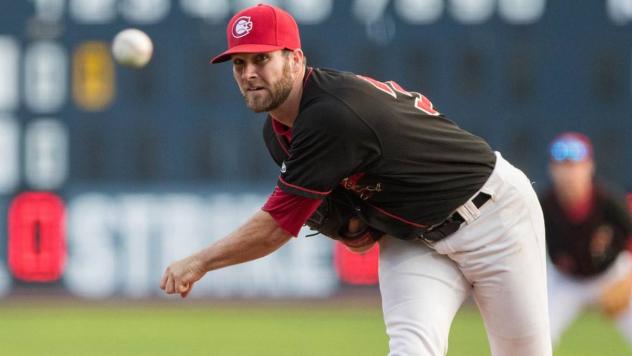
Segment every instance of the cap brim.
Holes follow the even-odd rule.
[[[214,64],[223,62],[228,61],[233,54],[242,53],[261,53],[274,51],[283,49],[286,47],[280,46],[269,45],[255,44],[245,44],[236,46],[228,50],[213,58],[210,62]]]

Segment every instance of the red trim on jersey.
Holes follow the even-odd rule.
[[[410,221],[398,216],[388,212],[382,209],[370,204],[367,205],[369,205],[373,208],[390,217],[394,219],[416,227],[423,228],[429,227],[427,226],[429,225],[420,224],[413,222]]]
[[[310,199],[297,195],[284,192],[277,185],[262,208],[262,210],[268,212],[282,229],[294,236],[298,236],[301,228],[307,220],[317,209],[323,200],[317,199]]]
[[[292,132],[291,128],[278,121],[273,118],[272,119],[272,126],[273,130],[277,136],[282,136],[284,137],[290,142],[292,138]]]
[[[271,117],[270,116],[272,128],[276,139],[280,146],[287,156],[289,156],[289,152],[286,146],[288,144],[282,141],[280,137],[285,137],[288,143],[292,140],[292,132],[290,128],[278,121]]]
[[[287,186],[298,190],[307,192],[313,194],[319,195],[324,197],[330,193],[331,193],[331,190],[323,192],[309,189],[299,186],[291,184],[287,182],[280,176],[279,177],[279,181],[280,179],[281,183]]]

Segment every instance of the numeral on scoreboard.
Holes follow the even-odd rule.
[[[64,205],[61,199],[55,194],[43,192],[26,192],[19,195],[12,201],[9,212],[8,265],[14,277],[26,281],[46,282],[58,279],[62,274],[66,256],[66,250],[64,232]]]

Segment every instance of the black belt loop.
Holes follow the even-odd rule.
[[[472,200],[473,204],[478,208],[482,207],[487,201],[491,199],[491,195],[488,194],[483,192],[479,192]]]
[[[429,243],[437,242],[457,231],[465,220],[456,210],[447,218],[442,222],[423,231],[418,237]],[[479,192],[472,200],[472,203],[478,208],[482,207],[491,197],[488,193]]]

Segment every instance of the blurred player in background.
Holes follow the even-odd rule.
[[[616,320],[621,331],[632,345],[632,309],[630,305],[632,298],[632,255],[629,250],[632,227],[628,208],[623,195],[615,193],[594,177],[595,169],[592,144],[587,136],[572,131],[560,135],[551,143],[549,169],[553,184],[550,190],[544,193],[541,200],[545,218],[548,252],[552,264],[549,268],[549,301],[552,337],[555,344],[563,331],[586,306],[599,305],[606,314]]]
[[[277,185],[261,211],[232,233],[202,250],[167,267],[160,286],[168,293],[189,294],[193,284],[209,271],[262,257],[278,249],[325,205],[334,207],[333,195],[352,205],[350,219],[331,216],[332,211],[323,211],[323,221],[344,221],[334,232],[342,241],[356,251],[368,249],[380,240],[380,290],[391,355],[446,355],[448,347],[448,335],[454,316],[468,296],[473,295],[484,319],[492,352],[496,356],[551,356],[547,305],[544,224],[540,205],[527,177],[491,149],[484,140],[460,128],[437,111],[425,96],[404,89],[395,82],[384,82],[351,73],[308,67],[301,47],[298,27],[291,15],[276,7],[261,5],[239,11],[227,25],[228,50],[213,59],[213,63],[231,60],[234,77],[248,107],[255,112],[268,112],[263,137],[281,172]]]

